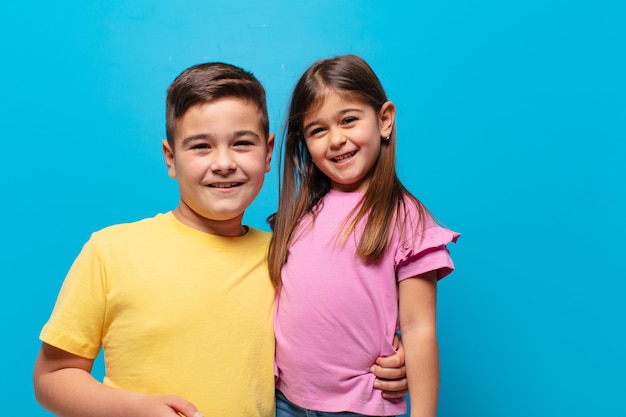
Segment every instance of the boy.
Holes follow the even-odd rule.
[[[35,366],[34,383],[38,402],[55,414],[69,417],[130,416],[134,417],[217,416],[274,416],[273,335],[273,307],[275,294],[264,263],[270,234],[242,225],[244,211],[257,195],[269,170],[275,135],[270,133],[264,89],[253,75],[229,64],[211,63],[191,67],[178,76],[168,89],[166,105],[167,138],[162,145],[169,176],[178,180],[180,203],[175,210],[133,223],[111,226],[93,234],[70,269],[50,319],[41,331],[42,347]],[[102,384],[89,374],[100,348],[104,350],[106,375]],[[382,388],[395,387],[387,381],[382,381]]]

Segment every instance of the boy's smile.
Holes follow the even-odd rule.
[[[226,97],[210,102],[192,106],[177,123],[174,141],[175,149],[171,150],[167,141],[163,141],[163,149],[170,177],[178,179],[181,201],[175,214],[184,224],[209,233],[226,236],[237,236],[243,233],[241,224],[244,212],[260,191],[265,175],[269,170],[274,137],[272,133],[266,140],[259,109],[251,102],[232,97]]]

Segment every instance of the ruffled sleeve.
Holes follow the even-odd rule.
[[[431,271],[437,270],[439,280],[454,271],[454,265],[446,245],[451,242],[455,243],[461,234],[439,226],[433,220],[429,218],[426,223],[426,227],[421,234],[412,237],[406,240],[398,246],[395,257],[396,273],[398,281]]]

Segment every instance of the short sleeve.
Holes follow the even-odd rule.
[[[450,243],[455,243],[461,234],[434,224],[433,219],[428,219],[427,226],[421,234],[412,237],[399,245],[394,261],[396,266],[396,273],[398,281],[438,269],[438,279],[441,279],[450,273],[454,270],[454,265],[446,245]]]
[[[81,252],[74,262],[67,275],[60,291],[53,311],[50,318],[41,331],[40,339],[44,342],[74,354],[91,359],[96,357],[100,349],[102,329],[105,310],[104,267],[101,256],[94,243],[93,236],[91,240],[86,243]]]

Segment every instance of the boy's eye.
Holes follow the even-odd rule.
[[[204,143],[198,143],[191,146],[191,149],[210,149],[210,147],[208,144]]]

